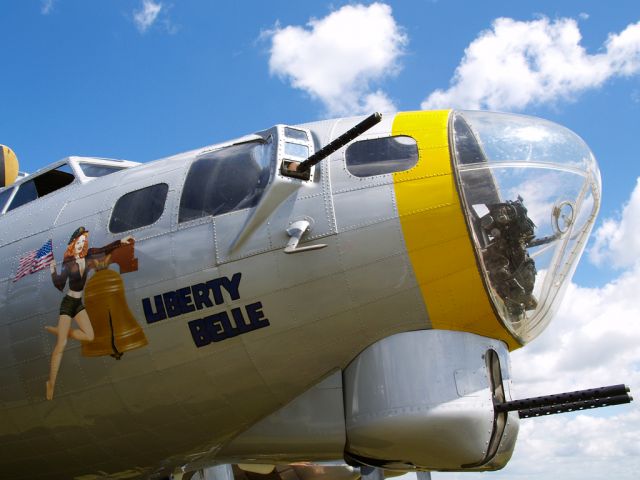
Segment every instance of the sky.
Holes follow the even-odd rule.
[[[529,114],[555,121],[575,131],[588,143],[599,162],[603,186],[602,207],[589,244],[555,319],[538,339],[512,355],[514,387],[520,398],[625,382],[640,395],[640,227],[640,170],[636,143],[640,137],[640,4],[635,0],[493,1],[429,0],[373,2],[318,1],[220,2],[201,0],[0,0],[0,61],[0,143],[9,145],[19,156],[22,170],[33,171],[70,154],[147,161],[236,137],[280,123],[293,124],[334,117],[369,113],[441,108],[485,109]],[[477,474],[434,474],[434,479],[598,479],[602,478],[635,479],[640,472],[640,400],[630,405],[523,421],[512,462],[501,472]]]

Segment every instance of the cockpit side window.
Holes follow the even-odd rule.
[[[35,185],[38,193],[38,196],[41,197],[60,189],[72,183],[75,179],[72,169],[66,163],[57,168],[46,172],[34,178]]]
[[[168,189],[168,184],[161,183],[133,191],[128,193],[119,198],[114,207],[109,225],[109,230],[113,233],[119,233],[153,224],[160,218],[164,210]]]
[[[43,173],[28,181],[19,185],[18,190],[7,210],[8,211],[12,210],[36,199],[45,196],[70,184],[76,179],[70,167],[66,164],[57,168]]]
[[[18,190],[7,210],[10,211],[21,206],[38,198],[38,194],[33,180],[31,180],[19,185]]]
[[[347,170],[354,176],[361,177],[393,173],[407,170],[415,166],[418,160],[418,150],[416,141],[410,136],[392,136],[355,142],[348,147],[345,153]]]
[[[1,192],[0,193],[0,212],[1,214],[3,210],[6,203],[11,195],[13,188],[7,188],[7,189]]]
[[[211,215],[212,216],[255,206],[258,202],[269,181],[271,170],[271,144],[262,142],[251,142],[224,148],[210,153],[195,160],[191,166],[186,178],[180,203],[179,222],[184,222]]]

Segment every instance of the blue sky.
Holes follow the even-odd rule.
[[[434,106],[484,108],[538,115],[566,126],[585,138],[599,161],[603,182],[603,205],[593,238],[555,322],[539,340],[514,356],[514,377],[521,373],[521,392],[534,395],[627,381],[640,389],[640,311],[632,300],[640,294],[640,194],[637,140],[640,136],[640,6],[637,1],[389,1],[385,2],[303,1],[238,2],[141,0],[88,1],[84,0],[0,0],[2,74],[0,78],[0,142],[11,146],[20,158],[22,170],[33,171],[67,155],[101,156],[146,161],[246,134],[279,123],[298,123],[336,116],[365,113],[374,108],[412,110]],[[612,409],[610,414],[571,415],[561,420],[540,420],[535,427],[523,426],[519,447],[510,466],[496,478],[554,478],[559,468],[565,478],[594,478],[615,470],[617,478],[633,478],[640,468],[640,411],[636,406]],[[612,349],[597,364],[593,352],[604,347]],[[539,365],[547,379],[529,373],[531,364]],[[503,63],[497,79],[495,61]],[[584,440],[570,440],[567,431]],[[564,446],[554,450],[543,445]]]

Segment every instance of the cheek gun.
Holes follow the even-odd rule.
[[[503,402],[496,402],[494,406],[496,413],[504,413],[518,410],[519,418],[528,418],[602,407],[629,403],[634,399],[629,395],[630,389],[626,385],[616,385],[577,391]]]

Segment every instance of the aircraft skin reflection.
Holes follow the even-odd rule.
[[[337,461],[401,472],[419,470],[491,470],[503,467],[512,454],[518,429],[518,411],[496,411],[493,404],[511,400],[509,352],[532,340],[546,326],[582,251],[599,206],[599,173],[589,150],[577,136],[556,125],[527,117],[442,110],[386,115],[362,126],[362,118],[346,118],[292,126],[281,125],[222,144],[206,147],[145,164],[71,156],[0,190],[0,470],[13,478],[85,478],[107,472],[110,478],[156,478],[222,464],[279,464]],[[506,182],[503,170],[554,170],[553,158],[541,158],[542,166],[513,157],[494,158],[491,147],[505,138],[500,129],[511,124],[558,131],[589,158],[558,159],[575,162],[571,170],[559,164],[558,171],[575,175],[576,190],[554,190],[550,205],[569,202],[580,222],[565,219],[564,231],[538,245],[509,239],[504,233],[526,213],[489,220],[474,213],[477,205],[508,205],[517,186]],[[68,286],[72,298],[101,309],[101,335],[91,338],[84,320],[60,306],[60,293],[52,285],[66,264],[65,249],[79,230],[91,232],[91,244],[109,246],[94,252],[80,272],[86,291]],[[67,345],[53,389],[44,391],[56,340]],[[348,142],[307,170],[302,162],[347,132]],[[91,281],[102,269],[119,277],[103,289],[113,300],[98,302]],[[51,239],[52,270],[36,267],[39,247]],[[546,275],[522,274],[515,259],[530,257]],[[554,236],[551,221],[532,218],[537,238]]]

